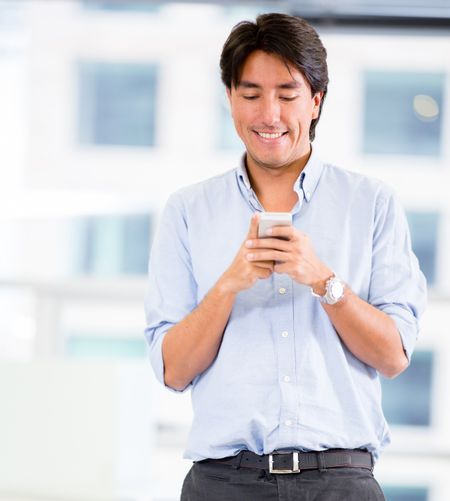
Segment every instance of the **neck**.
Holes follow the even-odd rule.
[[[277,168],[271,168],[258,164],[247,154],[246,159],[246,163],[247,171],[250,183],[261,204],[266,211],[283,212],[290,212],[298,200],[298,195],[293,189],[295,181],[303,170],[311,154],[311,148],[307,154],[290,164]]]

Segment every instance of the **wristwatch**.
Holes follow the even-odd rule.
[[[313,296],[318,297],[320,301],[326,304],[332,305],[337,303],[344,297],[345,283],[339,278],[334,274],[326,281],[325,290],[325,294],[322,296],[314,292],[311,287],[311,292]]]

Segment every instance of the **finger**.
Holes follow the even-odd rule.
[[[262,249],[271,250],[271,249],[283,251],[289,251],[291,247],[291,244],[285,240],[278,238],[265,238],[261,239],[253,239],[245,241],[245,246],[251,249],[255,248],[256,249]]]
[[[274,250],[266,250],[262,251],[247,253],[246,256],[247,260],[252,262],[271,261],[275,261],[286,262],[289,256],[288,253],[280,251]]]
[[[291,225],[289,226],[275,226],[268,229],[268,233],[270,237],[279,238],[281,238],[287,240],[292,240],[299,232]]]
[[[289,267],[288,263],[283,262],[279,262],[275,264],[274,263],[273,271],[280,274],[284,273],[288,273],[289,269]]]
[[[255,262],[254,265],[257,268],[262,268],[269,269],[273,271],[274,267],[274,261],[257,261],[259,262]]]
[[[247,236],[247,239],[253,239],[257,238],[258,234],[259,218],[259,213],[254,213],[252,216]]]
[[[259,277],[257,278],[262,279],[268,278],[272,275],[273,271],[268,269],[262,269],[262,270]]]

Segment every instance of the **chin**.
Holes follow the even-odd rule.
[[[274,161],[258,161],[258,163],[268,169],[276,170],[281,168],[285,166],[287,163],[288,162]]]
[[[275,168],[280,167],[284,165],[289,162],[289,156],[273,155],[264,155],[252,154],[251,150],[247,150],[252,159],[259,164],[269,167],[273,167]]]

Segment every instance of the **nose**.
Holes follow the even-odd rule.
[[[267,96],[261,99],[261,107],[260,109],[261,119],[265,126],[273,126],[279,123],[280,119],[280,104],[276,98]]]

